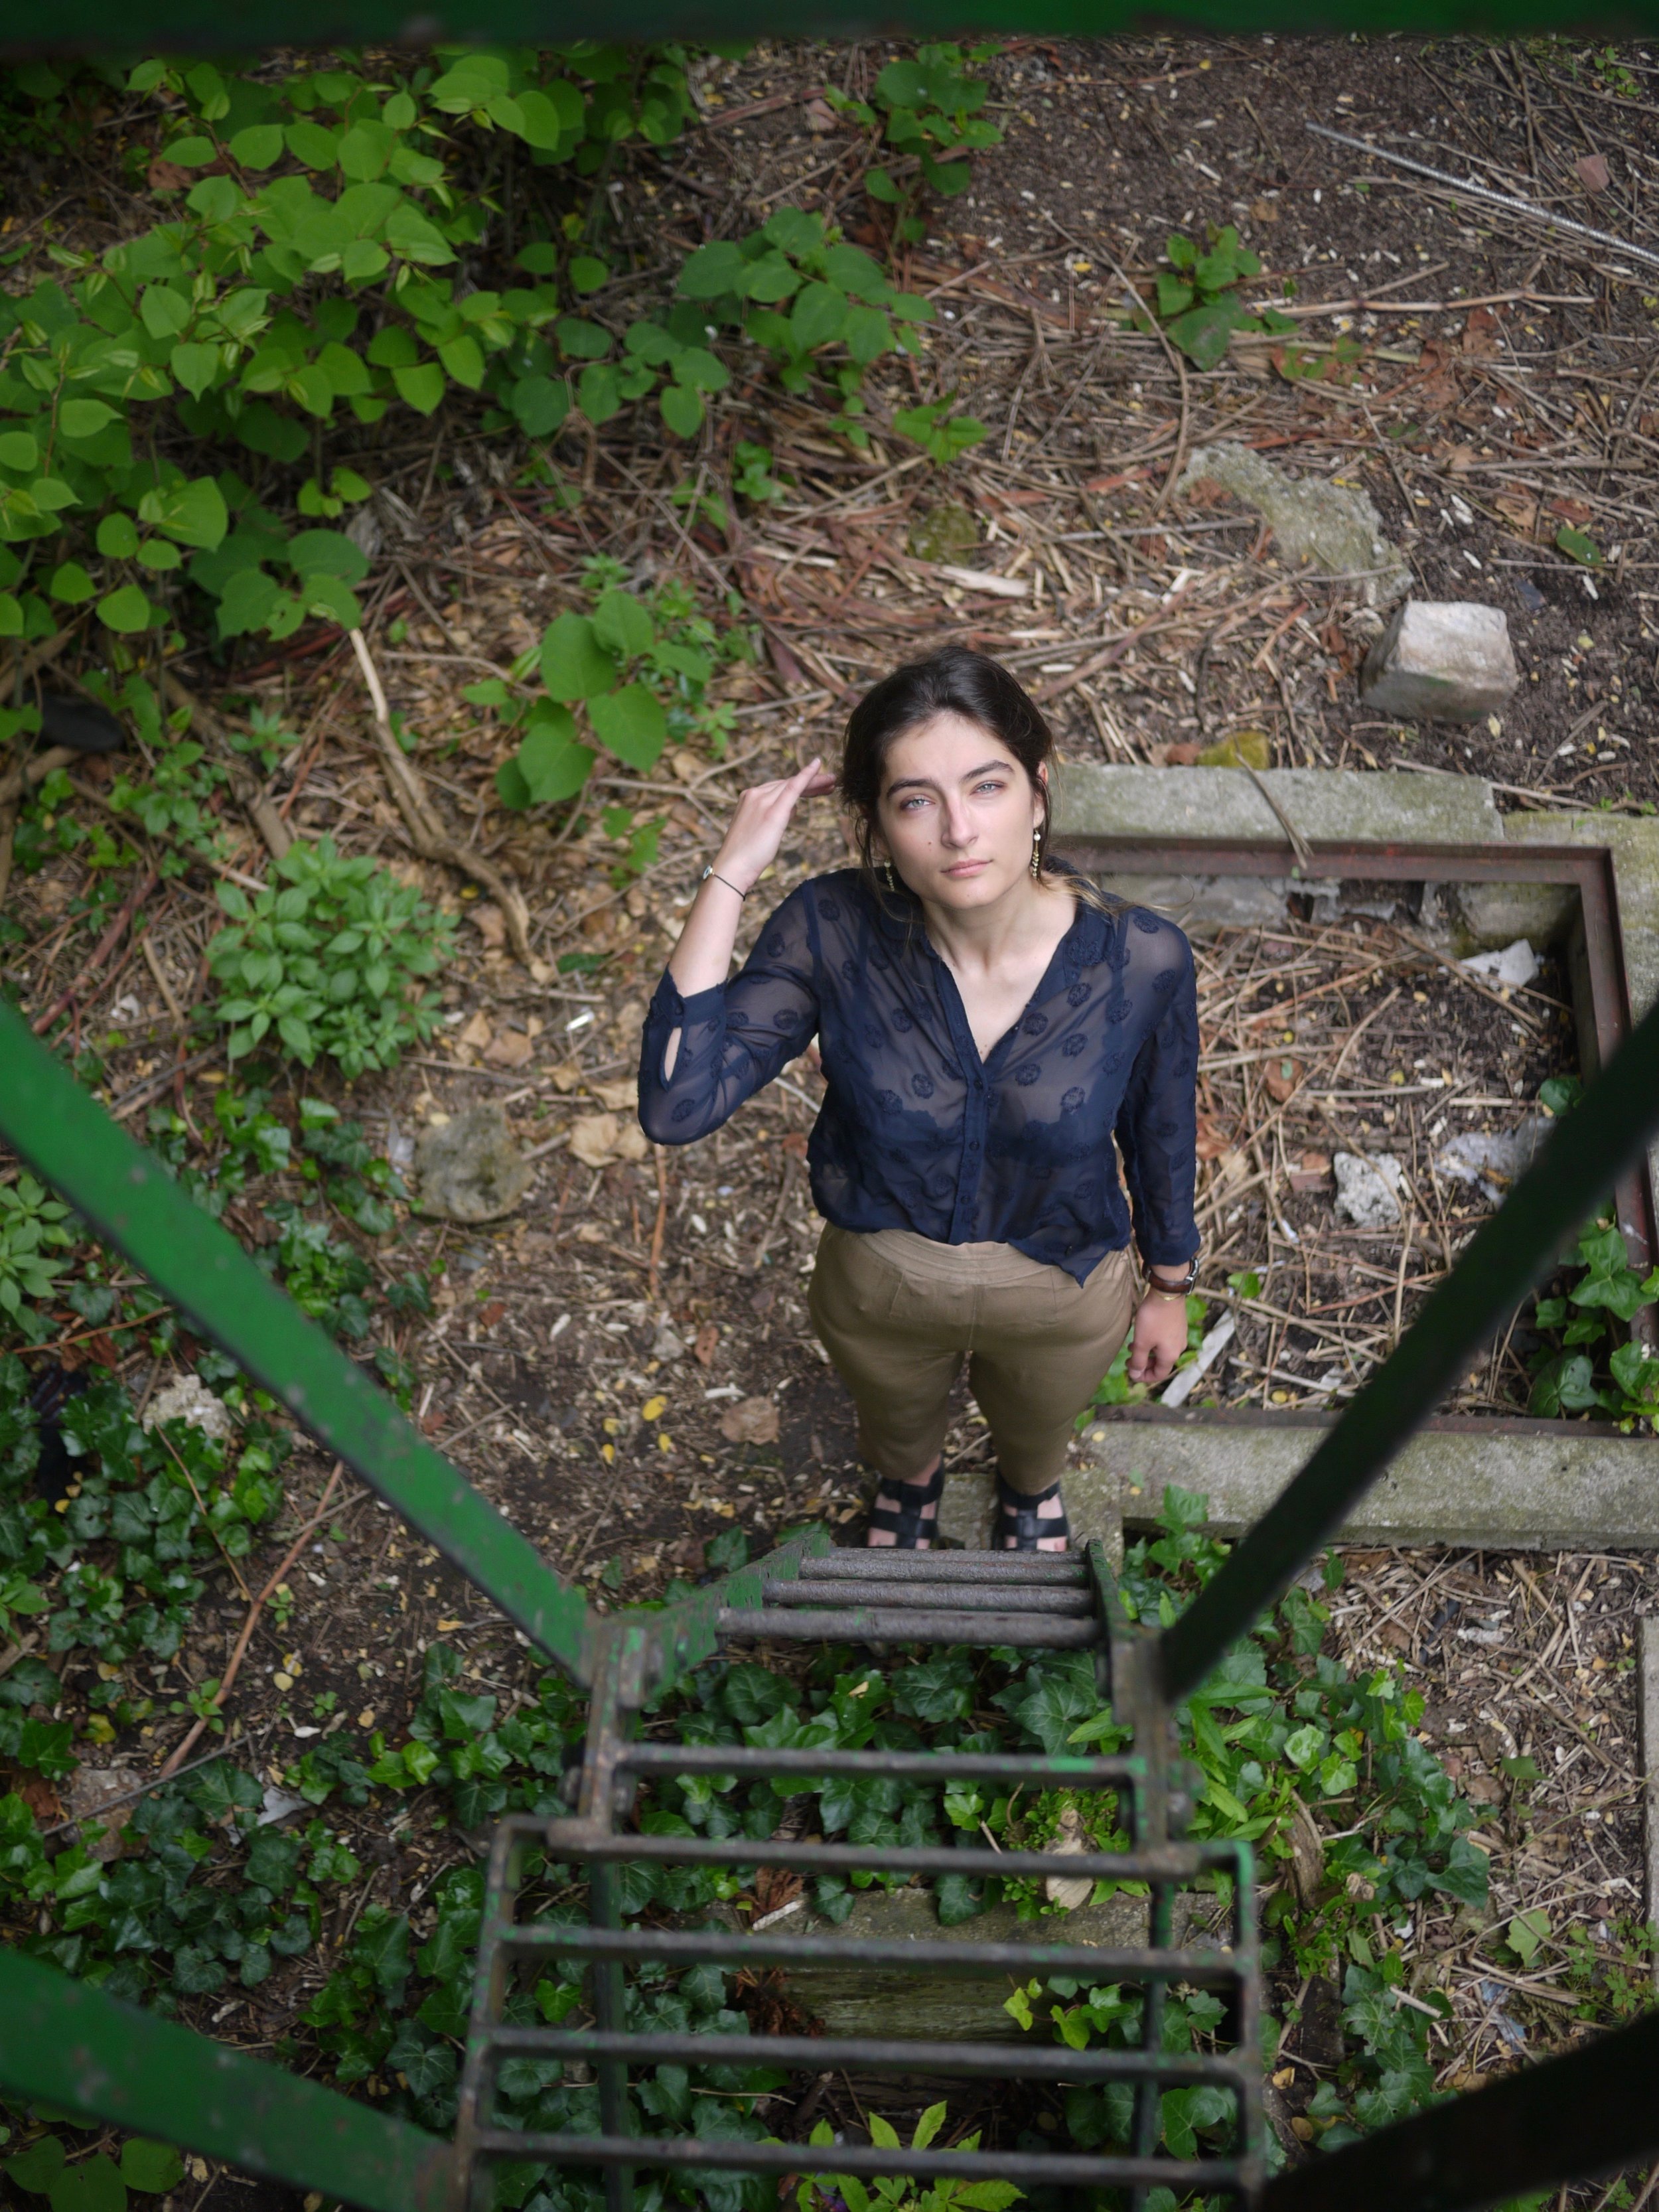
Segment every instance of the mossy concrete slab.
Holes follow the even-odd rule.
[[[1055,775],[1053,830],[1056,840],[1085,837],[1153,842],[1176,837],[1259,839],[1283,845],[1285,832],[1255,781],[1241,769],[1160,769],[1067,763]],[[1358,842],[1455,846],[1504,842],[1504,826],[1490,786],[1478,778],[1419,776],[1409,773],[1285,769],[1267,771],[1261,780],[1310,843]]]
[[[1659,1548],[1659,1439],[1590,1431],[1576,1424],[1492,1420],[1437,1424],[1417,1434],[1343,1522],[1336,1540],[1364,1544],[1458,1543],[1500,1549]],[[1064,1489],[1074,1541],[1113,1541],[1120,1532],[1152,1526],[1167,1484],[1203,1494],[1209,1499],[1209,1527],[1235,1535],[1261,1516],[1304,1464],[1332,1421],[1317,1417],[1249,1422],[1198,1408],[1149,1419],[1101,1421],[1084,1434],[1084,1462],[1067,1471]],[[948,1480],[939,1516],[947,1539],[970,1546],[985,1543],[990,1518],[990,1476],[963,1475]]]
[[[1018,2037],[1002,2004],[1017,1984],[1013,1974],[973,1972],[958,1977],[870,1966],[850,1956],[844,1965],[786,1970],[785,1981],[794,2002],[822,2022],[828,2035],[1004,2041]],[[1034,1973],[1041,1973],[1041,1948],[1052,1945],[1085,1945],[1108,1950],[1143,1946],[1148,1942],[1148,1900],[1120,1892],[1100,1904],[1021,1921],[1012,1905],[997,1906],[966,1922],[941,1927],[931,1889],[908,1887],[890,1893],[876,1888],[860,1893],[847,1920],[839,1926],[810,1917],[799,1932],[835,1939],[1013,1943],[1031,1947]],[[1217,1899],[1196,1893],[1177,1893],[1173,1904],[1175,1942],[1218,1944],[1210,1927],[1221,1922]]]

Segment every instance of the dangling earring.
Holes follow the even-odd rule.
[[[1034,879],[1040,878],[1042,868],[1042,833],[1040,829],[1034,829],[1030,872]]]
[[[896,892],[897,888],[896,874],[890,860],[884,860],[879,865],[885,889],[890,892]]]

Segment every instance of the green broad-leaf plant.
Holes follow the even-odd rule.
[[[866,170],[863,184],[872,200],[894,210],[893,235],[902,244],[919,243],[926,237],[926,223],[916,205],[924,186],[946,198],[964,191],[972,179],[972,153],[1001,143],[1002,131],[981,114],[991,88],[986,78],[971,73],[972,68],[994,58],[1001,50],[992,43],[968,48],[939,42],[921,45],[915,58],[893,60],[880,71],[869,100],[854,100],[832,88],[825,94],[830,105],[889,143],[893,157]]]
[[[368,558],[336,521],[371,488],[356,469],[317,466],[323,438],[337,425],[369,428],[397,409],[429,418],[448,398],[469,401],[483,431],[514,425],[538,438],[559,427],[574,400],[566,365],[583,362],[574,398],[597,422],[665,376],[664,420],[684,432],[727,373],[706,353],[664,337],[629,377],[600,364],[613,341],[603,326],[565,309],[611,280],[575,210],[513,252],[498,179],[504,163],[592,178],[629,137],[666,145],[691,114],[685,49],[579,43],[542,49],[445,50],[410,67],[378,62],[255,77],[205,61],[144,60],[125,76],[135,175],[164,202],[164,220],[98,252],[52,245],[56,273],[0,301],[0,637],[47,637],[82,605],[119,640],[170,630],[194,585],[212,603],[219,636],[289,635],[310,616],[355,627]],[[507,274],[506,284],[480,285],[461,268],[483,254]],[[66,106],[75,100],[74,71],[38,65]],[[108,70],[87,82],[107,98]]]
[[[1170,234],[1165,249],[1170,268],[1157,274],[1153,308],[1167,337],[1202,371],[1220,364],[1234,331],[1286,333],[1295,330],[1295,321],[1270,308],[1254,314],[1236,289],[1243,278],[1259,276],[1261,265],[1257,255],[1241,244],[1235,227],[1228,224],[1214,230],[1207,251],[1181,234]]]
[[[701,614],[689,588],[668,578],[645,597],[629,586],[628,571],[603,556],[588,563],[581,574],[587,609],[562,612],[513,672],[526,681],[538,676],[541,688],[517,693],[499,678],[486,679],[464,693],[471,703],[495,713],[503,726],[520,737],[518,750],[497,771],[496,788],[504,804],[516,809],[568,800],[582,790],[601,748],[636,775],[648,775],[670,744],[698,744],[717,757],[724,752],[731,726],[731,708],[708,703],[707,689],[722,666],[754,658],[750,632],[734,622],[722,628]],[[630,813],[617,833],[634,828]]]

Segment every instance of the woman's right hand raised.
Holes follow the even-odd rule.
[[[743,792],[713,866],[714,872],[745,895],[776,858],[794,809],[803,798],[823,795],[835,788],[835,778],[823,768],[821,759],[816,757],[794,775],[757,785]]]

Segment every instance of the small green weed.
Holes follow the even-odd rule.
[[[920,446],[941,466],[947,465],[984,440],[988,434],[986,424],[971,416],[953,416],[948,412],[955,398],[954,392],[938,401],[894,412],[893,427],[898,434]]]
[[[731,709],[708,704],[707,690],[720,667],[754,657],[750,632],[734,622],[722,629],[699,612],[693,594],[678,580],[667,580],[644,599],[628,588],[628,573],[618,563],[601,556],[582,572],[590,611],[567,611],[549,625],[535,653],[525,656],[514,672],[527,677],[532,665],[541,677],[542,693],[525,701],[495,678],[466,688],[469,702],[495,711],[508,729],[523,732],[518,752],[496,772],[496,789],[504,804],[516,809],[570,799],[584,788],[601,744],[635,774],[649,774],[670,743],[700,744],[717,758],[724,753],[732,726]],[[633,849],[623,864],[625,876],[649,864],[659,830],[653,823],[646,847]],[[613,837],[633,830],[632,814],[606,829]]]
[[[1213,229],[1207,251],[1179,233],[1168,235],[1165,249],[1170,269],[1158,275],[1153,304],[1158,320],[1171,341],[1202,371],[1215,368],[1224,356],[1233,332],[1293,332],[1295,321],[1270,308],[1255,316],[1240,296],[1237,288],[1243,278],[1261,274],[1260,258],[1241,244],[1235,227],[1228,225]],[[1132,319],[1139,328],[1151,327],[1144,316]]]
[[[1002,2212],[1024,2195],[1014,2184],[993,2180],[968,2182],[948,2176],[928,2187],[909,2176],[876,2177],[867,2186],[855,2177],[828,2172],[802,2176],[794,2199],[799,2212]],[[943,2101],[927,2109],[919,2118],[908,2148],[918,2151],[927,2149],[938,2136],[947,2118],[947,2106]],[[869,2115],[870,2140],[876,2148],[895,2150],[903,2148],[896,2130],[883,2116]],[[828,2122],[819,2122],[808,2141],[815,2150],[830,2150],[835,2136]],[[981,2137],[976,2131],[951,2147],[963,2153],[978,2149]]]
[[[234,884],[221,884],[218,900],[231,921],[208,945],[208,962],[222,994],[214,1011],[230,1030],[228,1054],[233,1062],[269,1037],[307,1067],[322,1054],[333,1059],[347,1079],[395,1066],[404,1047],[430,1036],[438,1021],[439,999],[419,984],[441,965],[453,943],[454,923],[369,857],[346,859],[326,836],[313,845],[297,842],[272,869],[281,882],[250,896]]]
[[[135,2136],[122,2144],[118,2164],[100,2149],[73,2156],[58,2135],[42,2132],[0,2166],[13,2185],[26,2194],[47,2198],[52,2212],[127,2212],[129,2191],[145,2195],[165,2195],[183,2179],[185,2168],[178,2151],[169,2145]]]
[[[995,57],[1001,49],[993,43],[966,48],[949,42],[921,45],[915,60],[893,60],[881,70],[867,103],[831,89],[825,94],[830,105],[872,132],[884,136],[898,158],[890,166],[874,165],[865,173],[865,186],[872,199],[894,210],[893,236],[898,243],[918,243],[926,236],[926,223],[917,206],[924,186],[947,198],[965,191],[971,179],[973,153],[1001,143],[1002,131],[981,114],[990,89],[988,80],[969,71]]]
[[[73,1244],[73,1233],[64,1225],[70,1217],[70,1208],[48,1193],[27,1170],[21,1170],[13,1183],[0,1183],[0,1314],[32,1332],[39,1324],[39,1317],[27,1301],[50,1297],[65,1264],[51,1255]]]

